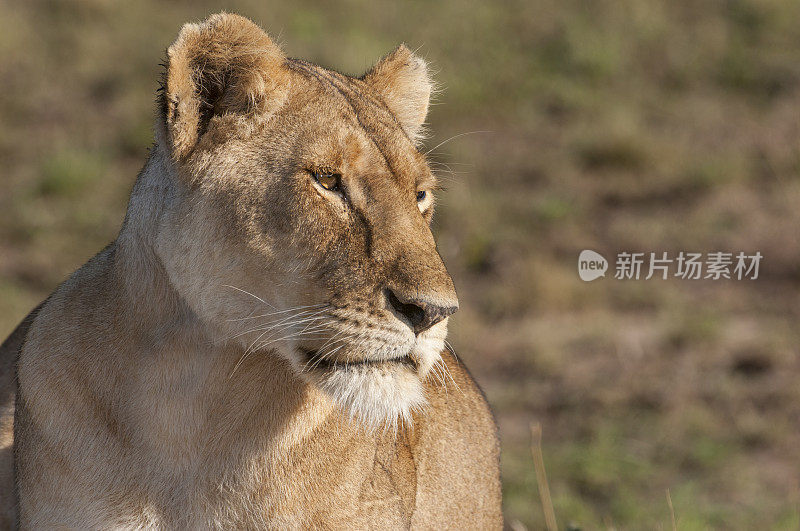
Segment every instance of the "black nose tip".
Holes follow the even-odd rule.
[[[458,310],[458,305],[448,306],[442,306],[418,299],[405,299],[401,300],[392,290],[387,289],[386,294],[387,300],[394,310],[406,317],[417,335],[433,326],[454,313]]]

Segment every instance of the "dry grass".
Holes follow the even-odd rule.
[[[677,523],[676,519],[673,505],[669,489],[667,489],[666,492],[667,503],[669,508],[670,513],[670,517],[671,527],[673,531],[677,531]]]
[[[545,517],[545,521],[548,531],[557,531],[558,529],[556,518],[546,474],[544,460],[541,443],[542,429],[540,423],[531,423],[531,451],[535,468],[542,509]]]

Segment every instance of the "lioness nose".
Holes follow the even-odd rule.
[[[418,298],[401,298],[393,291],[387,288],[386,293],[387,300],[394,310],[407,318],[411,324],[415,334],[417,335],[433,326],[454,313],[458,310],[457,300],[454,305],[444,305],[438,304]]]

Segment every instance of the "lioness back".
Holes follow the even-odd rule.
[[[430,231],[437,182],[419,145],[432,87],[425,63],[402,45],[358,78],[286,56],[259,27],[242,17],[220,13],[199,24],[186,24],[168,51],[155,128],[156,143],[134,186],[123,225],[116,240],[77,271],[19,326],[0,349],[0,482],[0,514],[26,528],[251,528],[282,527],[501,528],[498,435],[486,401],[462,363],[445,349],[448,318],[458,309],[458,298]]]

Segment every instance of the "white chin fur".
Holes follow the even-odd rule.
[[[331,371],[317,378],[316,385],[332,397],[337,404],[356,422],[367,429],[395,429],[400,425],[410,425],[412,421],[412,413],[422,408],[426,403],[422,382],[415,372],[404,366],[350,366]]]
[[[301,375],[330,396],[342,411],[354,421],[367,430],[384,429],[393,430],[402,425],[411,426],[413,412],[423,409],[427,402],[423,382],[431,377],[440,384],[446,385],[446,371],[440,353],[445,347],[444,339],[447,329],[446,319],[418,337],[416,343],[409,353],[416,366],[416,371],[405,365],[382,364],[378,365],[344,365],[335,370],[327,370],[323,373],[308,370],[297,356],[287,356]]]

